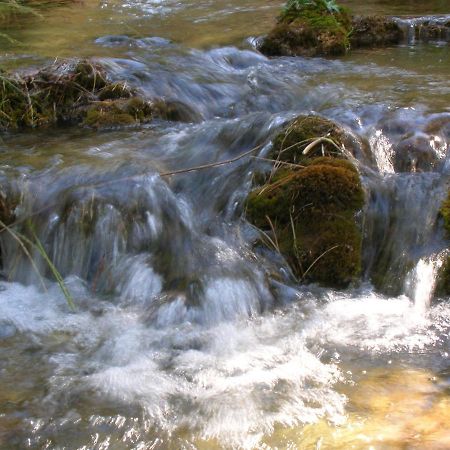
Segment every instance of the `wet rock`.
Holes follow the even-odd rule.
[[[438,114],[434,116],[427,122],[425,128],[424,126],[424,131],[430,135],[436,136],[445,141],[450,141],[450,113],[441,113],[443,114]]]
[[[318,1],[299,6],[297,2],[288,2],[288,6],[281,15],[276,26],[263,41],[260,47],[260,51],[267,56],[306,56],[339,55],[345,54],[349,47],[350,17],[346,9],[339,7],[335,9],[328,9],[325,1]]]
[[[450,41],[450,21],[444,22],[429,20],[425,20],[415,26],[414,30],[415,38],[421,40],[425,41],[432,40],[437,40]]]
[[[351,162],[330,148],[323,157],[301,156],[301,165],[294,167],[287,165],[275,172],[264,185],[251,192],[247,200],[246,209],[247,218],[251,223],[265,232],[272,244],[287,260],[296,276],[304,282],[317,282],[325,286],[342,288],[357,280],[361,269],[361,232],[356,217],[364,203],[364,193],[358,171]],[[279,143],[286,143],[286,133],[289,128],[306,118],[300,117],[291,123],[275,140],[275,151],[280,151]],[[298,153],[282,153],[284,163],[299,163]]]
[[[394,149],[394,166],[395,172],[426,172],[435,170],[438,166],[440,162],[439,158],[432,146],[430,141],[430,137],[422,134],[403,139]]]
[[[170,121],[185,122],[200,122],[202,119],[201,114],[200,114],[192,108],[185,104],[181,102],[177,101],[168,101],[158,100],[153,103],[153,107],[155,114],[162,119]]]
[[[404,36],[402,29],[392,18],[380,16],[356,16],[352,18],[352,25],[350,37],[350,44],[352,48],[369,47],[374,47],[394,45],[400,43]]]

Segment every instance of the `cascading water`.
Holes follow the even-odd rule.
[[[210,50],[191,50],[162,38],[107,35],[96,39],[97,54],[116,52],[121,56],[101,59],[115,78],[124,80],[150,97],[161,97],[187,105],[192,123],[155,122],[143,128],[103,132],[51,131],[5,136],[2,144],[1,187],[15,202],[16,230],[32,238],[30,225],[63,277],[77,307],[72,313],[40,252],[29,249],[47,290],[15,238],[5,231],[0,234],[4,278],[0,284],[0,448],[140,449],[247,448],[398,448],[406,442],[419,449],[430,434],[397,410],[384,410],[377,403],[359,404],[381,386],[398,385],[395,377],[411,376],[405,396],[426,392],[423,410],[449,418],[447,406],[450,308],[446,299],[433,300],[434,283],[448,245],[437,213],[448,191],[449,93],[445,46],[430,44],[425,54],[431,68],[418,68],[408,58],[414,47],[391,48],[387,59],[375,51],[374,62],[367,63],[369,52],[340,60],[285,58],[269,60],[252,50],[224,46]],[[297,284],[285,262],[272,250],[256,255],[251,246],[258,232],[243,219],[243,205],[257,171],[275,133],[291,118],[311,110],[344,124],[367,144],[359,162],[367,197],[364,215],[364,276],[360,286],[341,291]],[[160,13],[176,15],[188,2],[129,2],[124,9],[142,8],[149,15],[161,3]],[[225,165],[188,173],[160,176],[177,170],[232,159],[257,146],[254,154]],[[385,417],[397,417],[397,429],[382,437],[388,425]],[[430,435],[445,447],[449,436]],[[399,405],[405,398],[386,397]]]

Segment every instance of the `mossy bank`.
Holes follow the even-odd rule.
[[[294,56],[342,55],[348,50],[350,43],[349,39],[351,20],[349,12],[344,8],[337,6],[333,8],[328,7],[329,2],[324,0],[310,1],[297,1],[289,1],[278,19],[278,23],[262,43],[260,51],[269,56],[283,55]]]
[[[177,115],[173,110],[178,108],[173,103],[165,105],[163,99],[146,99],[137,90],[132,88],[124,81],[112,81],[101,63],[88,60],[69,60],[51,65],[24,74],[0,72],[0,131],[47,127],[58,125],[77,125],[100,129],[134,126],[151,121],[156,117],[173,120],[188,120],[192,117],[181,104],[181,113]]]

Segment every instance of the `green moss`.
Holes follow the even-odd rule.
[[[112,102],[108,102],[104,101],[94,106],[88,110],[84,121],[84,125],[97,129],[101,129],[112,128],[120,126],[133,125],[137,123],[134,117],[126,112]]]
[[[448,256],[439,272],[435,291],[435,295],[439,297],[450,296],[450,259]]]
[[[286,252],[287,258],[296,273],[301,274],[304,281],[311,282],[316,282],[326,286],[341,288],[347,287],[351,282],[355,282],[359,276],[361,271],[361,233],[356,225],[353,217],[346,218],[344,213],[342,217],[338,215],[330,217],[317,216],[314,220],[314,225],[311,229],[312,223],[297,225],[296,232],[297,240],[296,245],[291,245],[287,239],[282,241],[284,245],[288,243],[289,247],[282,251]]]
[[[326,137],[332,141],[339,147],[343,146],[353,154],[353,144],[342,128],[332,121],[322,117],[313,115],[307,116],[300,116],[288,124],[274,139],[273,146],[272,157],[289,162],[302,163],[309,158],[302,155],[303,150],[316,139],[322,137]],[[316,147],[326,156],[341,156],[341,152],[331,142],[323,142]]]
[[[73,71],[74,75],[74,81],[80,86],[90,91],[96,91],[103,88],[107,85],[107,79],[106,74],[103,68],[97,64],[91,62],[87,60],[82,60],[77,63]]]
[[[99,95],[98,93],[99,100],[103,101],[106,100],[110,100],[122,98],[129,98],[136,94],[128,87],[126,83],[120,82],[116,82],[108,84],[100,90]]]
[[[258,227],[268,223],[264,216],[269,213],[272,221],[284,226],[291,223],[290,214],[295,218],[300,214],[303,222],[309,221],[318,214],[327,215],[343,214],[350,211],[350,216],[364,205],[364,195],[358,173],[351,163],[345,160],[339,161],[332,158],[320,158],[311,161],[310,165],[301,170],[286,169],[279,171],[270,183],[252,192],[249,197],[248,212]]]
[[[88,108],[83,124],[96,129],[101,129],[114,128],[120,126],[134,125],[148,121],[152,119],[152,109],[149,103],[138,97],[134,97],[127,100],[122,99],[116,100],[111,100],[95,103]]]
[[[440,209],[440,214],[444,221],[444,227],[447,234],[447,236],[450,240],[450,191],[446,199],[443,203]]]
[[[139,97],[134,97],[129,100],[123,103],[123,108],[126,113],[130,115],[136,120],[142,122],[149,120],[152,117],[153,109],[152,105],[150,103]]]
[[[361,265],[361,233],[355,219],[356,214],[364,205],[364,194],[357,169],[348,161],[325,157],[311,159],[305,169],[285,169],[277,172],[270,183],[252,192],[248,197],[246,210],[248,219],[257,227],[272,235],[272,240],[278,243],[280,252],[285,256],[297,276],[305,281],[318,282],[326,286],[345,287],[359,276]]]

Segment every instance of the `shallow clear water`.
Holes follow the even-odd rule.
[[[107,65],[113,77],[126,80],[145,95],[183,102],[194,111],[198,121],[188,124],[158,121],[142,128],[100,132],[65,129],[2,135],[0,180],[3,191],[22,194],[17,212],[19,219],[34,213],[36,231],[66,281],[77,307],[72,313],[39,253],[32,256],[45,279],[41,281],[13,239],[2,236],[4,268],[10,279],[0,283],[0,448],[139,449],[220,448],[449,449],[450,313],[449,299],[432,299],[432,286],[446,245],[437,212],[449,184],[450,96],[448,42],[412,43],[393,48],[355,52],[342,59],[266,58],[253,50],[252,39],[268,31],[281,2],[243,1],[87,1],[41,9],[42,19],[32,17],[9,25],[8,32],[24,46],[3,43],[0,59],[6,66],[23,66],[65,56],[94,56]],[[249,157],[219,168],[162,178],[160,173],[232,158],[260,144],[263,157],[272,137],[284,122],[299,113],[312,111],[338,121],[360,136],[370,150],[359,161],[369,200],[365,212],[365,279],[360,287],[341,292],[296,284],[284,262],[271,253],[255,255],[250,244],[256,233],[241,217],[245,197],[260,161]],[[397,15],[449,13],[447,2],[370,2],[366,5],[346,2],[360,12],[382,12]]]

